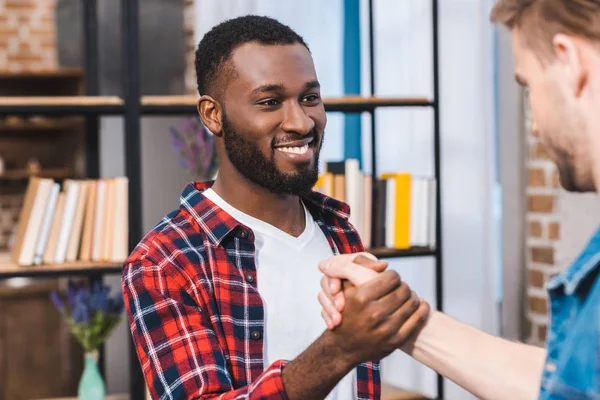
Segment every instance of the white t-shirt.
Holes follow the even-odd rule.
[[[321,273],[318,269],[318,263],[333,254],[326,237],[305,206],[306,227],[300,236],[294,237],[267,223],[244,213],[234,208],[226,202],[212,189],[207,189],[203,194],[239,222],[245,225],[253,231],[255,239],[257,278],[258,291],[263,301],[265,313],[264,362],[265,368],[277,360],[293,360],[314,342],[327,328],[321,317],[321,308],[317,297],[320,290]],[[343,400],[356,399],[356,371],[355,369],[340,381],[327,398],[329,400]]]

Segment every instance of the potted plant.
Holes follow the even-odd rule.
[[[65,302],[56,290],[50,296],[52,301],[63,317],[70,332],[84,349],[85,355],[84,369],[78,387],[78,395],[79,399],[104,400],[106,392],[105,385],[98,367],[98,350],[120,322],[124,306],[123,299],[121,293],[111,296],[109,286],[96,282],[91,286],[82,282],[69,281]]]

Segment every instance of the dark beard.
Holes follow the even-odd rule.
[[[233,129],[226,115],[224,113],[222,130],[224,135],[225,148],[229,159],[236,169],[247,179],[257,185],[277,194],[288,194],[300,196],[308,194],[312,190],[318,179],[318,167],[319,155],[322,144],[322,137],[315,152],[314,166],[307,165],[302,167],[294,174],[285,174],[279,171],[275,163],[275,148],[271,149],[270,158],[266,158],[260,151],[256,144],[246,139],[244,134]],[[318,135],[314,135],[314,141],[318,140]]]

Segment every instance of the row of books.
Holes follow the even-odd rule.
[[[23,266],[46,264],[61,264],[67,262],[123,262],[128,255],[128,179],[124,177],[94,180],[65,180],[62,185],[52,179],[34,177],[29,180],[11,252],[13,262]]]
[[[406,249],[417,247],[435,248],[436,222],[436,179],[420,177],[404,172],[385,173],[376,179],[360,170],[359,162],[355,158],[337,162],[328,162],[324,173],[320,175],[314,190],[349,204],[351,211],[350,220],[361,236],[365,247],[376,248]]]

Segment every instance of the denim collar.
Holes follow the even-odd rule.
[[[564,286],[565,294],[570,295],[576,292],[583,280],[591,273],[600,267],[600,227],[589,241],[586,247],[578,257],[567,270],[550,280],[548,284],[547,288],[552,291]]]

